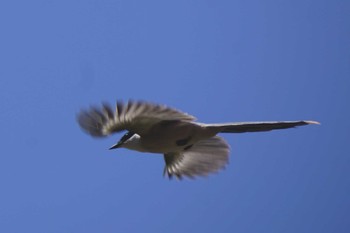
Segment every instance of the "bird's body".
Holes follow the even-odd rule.
[[[258,122],[231,123],[217,124],[205,124],[196,122],[194,117],[174,109],[165,106],[143,102],[136,102],[130,101],[127,103],[117,102],[115,110],[105,104],[100,108],[92,108],[87,111],[81,111],[78,115],[78,121],[81,127],[88,133],[96,137],[102,137],[124,130],[128,131],[117,144],[113,145],[110,149],[122,147],[137,151],[164,154],[164,158],[166,163],[165,172],[170,178],[174,175],[179,178],[185,176],[190,177],[206,175],[213,172],[216,172],[227,164],[229,155],[229,147],[223,138],[216,136],[219,133],[235,133],[269,131],[276,129],[283,129],[310,124],[316,124],[319,122],[309,121]]]
[[[161,122],[155,125],[150,129],[148,133],[140,137],[140,148],[127,148],[130,149],[134,149],[143,152],[159,153],[163,154],[172,152],[176,152],[184,150],[187,147],[201,140],[214,136],[216,134],[201,125],[193,122],[181,121],[164,121],[166,122]]]

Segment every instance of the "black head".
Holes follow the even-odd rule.
[[[109,148],[110,149],[114,149],[118,148],[125,142],[132,137],[135,133],[129,131],[125,133],[121,138],[118,143]]]

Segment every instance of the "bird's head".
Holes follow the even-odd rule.
[[[108,149],[112,150],[110,149],[122,148],[126,148],[130,149],[137,150],[137,149],[140,145],[139,140],[140,142],[140,137],[138,134],[131,132],[126,132],[119,141],[111,147]]]

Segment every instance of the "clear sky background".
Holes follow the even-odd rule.
[[[270,232],[331,232],[344,233],[350,231],[350,148],[350,0],[308,0],[264,1],[146,0],[114,0],[8,1],[0,1],[0,119],[1,123],[0,182],[0,232],[8,233],[27,232],[43,233],[80,232],[171,232]],[[223,135],[232,147],[230,164],[224,171],[206,178],[180,181],[166,179],[162,175],[164,164],[162,156],[125,150],[107,150],[122,135],[114,135],[105,139],[97,140],[82,132],[76,122],[76,113],[82,108],[105,101],[113,103],[118,99],[125,100],[130,98],[145,100],[169,105],[194,115],[204,122],[258,121],[263,120],[317,120],[323,124],[282,131],[260,133]]]

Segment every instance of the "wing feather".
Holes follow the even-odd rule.
[[[200,141],[196,143],[190,148],[181,152],[164,154],[164,157],[166,165],[164,170],[164,174],[168,175],[169,178],[175,176],[180,179],[181,179],[185,176],[189,178],[193,178],[196,176],[206,176],[211,173],[215,173],[221,169],[228,163],[229,157],[229,145],[225,141],[225,140],[218,136]]]
[[[126,130],[134,132],[142,136],[155,124],[165,120],[171,120],[194,121],[195,117],[172,108],[163,105],[159,105],[140,101],[130,101],[126,103],[119,101],[117,101],[114,111],[111,106],[104,102],[101,107],[92,107],[86,110],[82,110],[77,116],[77,121],[82,129],[94,137],[103,137],[119,131]]]

